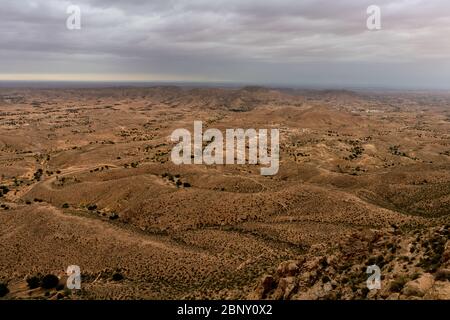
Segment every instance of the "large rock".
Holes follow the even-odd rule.
[[[389,295],[386,299],[387,300],[399,300],[400,296],[400,294],[398,293],[393,293]]]
[[[277,274],[281,277],[293,276],[297,274],[299,270],[299,262],[297,261],[290,260],[288,261],[283,262],[278,266],[277,270]]]
[[[265,298],[267,294],[268,293],[276,286],[275,279],[270,275],[266,275],[262,277],[260,282],[254,292],[251,293],[248,297],[248,299],[255,300],[257,300]]]
[[[297,286],[297,281],[295,277],[285,277],[287,278],[282,278],[279,280],[277,289],[275,290],[273,298],[277,300],[280,299],[288,300],[291,295],[296,288]]]
[[[320,265],[321,257],[313,257],[306,261],[303,266],[305,270],[314,270],[318,269]]]
[[[402,290],[402,293],[407,296],[415,296],[422,297],[433,287],[435,280],[434,282],[434,277],[430,274],[429,273],[425,273],[417,279],[406,283]]]
[[[450,300],[450,282],[446,281],[446,282],[437,281],[432,288],[428,293],[424,295],[423,299],[444,300]]]

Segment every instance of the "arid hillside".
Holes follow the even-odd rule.
[[[0,89],[0,294],[5,299],[197,299],[204,298],[265,299],[450,299],[449,231],[450,221],[450,94],[439,92],[369,92],[296,90],[247,87],[237,89],[168,87],[118,88],[86,89]],[[280,129],[280,170],[275,176],[260,176],[260,165],[174,165],[170,159],[172,131],[179,128],[193,129],[193,121],[203,121],[204,129],[259,128]],[[366,267],[373,264],[381,266],[383,288],[369,292],[366,287]],[[69,265],[79,265],[82,273],[82,290],[65,289],[65,271]],[[52,275],[59,277],[59,285],[47,285]]]

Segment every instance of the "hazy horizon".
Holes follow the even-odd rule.
[[[417,87],[357,86],[321,85],[304,85],[268,83],[260,84],[262,83],[216,82],[200,82],[178,81],[92,81],[87,80],[83,81],[59,80],[60,81],[37,80],[0,80],[0,89],[18,89],[22,88],[41,89],[88,89],[93,88],[104,89],[111,88],[146,88],[172,86],[183,88],[220,88],[239,89],[247,87],[259,87],[271,89],[288,90],[307,90],[328,91],[326,90],[338,91],[387,92],[421,92],[450,93],[450,88]]]

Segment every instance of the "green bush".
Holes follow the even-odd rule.
[[[52,274],[47,274],[49,275],[46,275],[42,278],[41,287],[45,289],[50,289],[54,288],[58,285],[59,281],[59,278],[56,276]]]
[[[5,194],[7,194],[10,190],[8,187],[4,186],[0,186],[0,193]]]
[[[119,215],[116,213],[112,213],[109,217],[110,220],[115,220],[119,218]]]
[[[124,279],[124,276],[120,273],[114,273],[112,277],[112,280],[115,281],[120,281]]]
[[[9,290],[6,284],[2,283],[0,283],[0,297],[4,297],[5,295],[9,293]]]
[[[40,278],[36,276],[32,276],[32,277],[26,279],[26,281],[28,285],[29,288],[32,289],[38,288],[40,286],[41,282]]]
[[[450,271],[446,270],[438,270],[435,275],[435,279],[438,281],[450,281]]]
[[[397,292],[397,293],[401,291],[408,280],[404,277],[398,277],[391,283],[390,287],[390,291],[393,292]]]

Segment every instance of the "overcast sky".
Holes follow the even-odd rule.
[[[0,80],[100,80],[201,81],[320,86],[360,86],[436,88],[450,88],[450,0],[444,0],[223,0],[134,0],[73,0],[0,0]],[[366,27],[367,7],[374,4],[381,8],[381,31],[369,31]],[[67,7],[73,3],[81,8],[81,30],[66,29]]]

